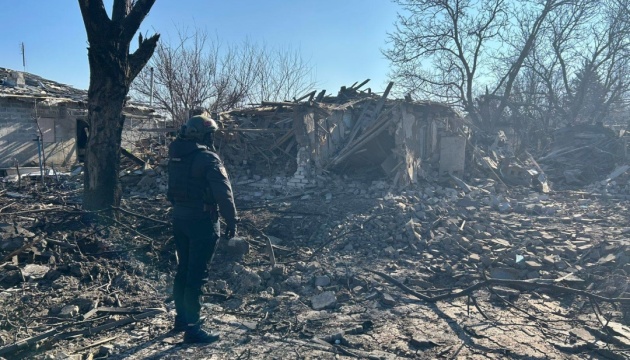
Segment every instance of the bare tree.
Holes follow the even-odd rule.
[[[506,0],[484,0],[480,1],[462,0],[395,0],[406,12],[405,16],[399,13],[395,31],[387,35],[391,47],[383,53],[392,62],[392,77],[403,91],[417,94],[425,98],[431,98],[460,105],[480,123],[480,118],[475,104],[476,90],[490,70],[488,66],[493,46],[499,41],[500,32],[505,29],[508,22],[508,9]]]
[[[515,128],[538,132],[560,124],[588,123],[605,117],[630,97],[630,14],[630,0],[531,0],[516,2],[496,0],[396,0],[408,13],[399,16],[396,31],[389,35],[391,48],[383,52],[392,63],[392,75],[404,91],[461,105],[480,127],[488,129],[496,124],[509,123]]]
[[[264,100],[274,101],[289,99],[313,89],[315,83],[312,78],[310,66],[302,58],[298,51],[290,50],[274,50],[264,45],[257,45],[247,40],[238,45],[223,46],[217,39],[211,39],[205,31],[195,30],[191,36],[187,31],[179,31],[176,44],[161,43],[147,68],[142,72],[133,85],[135,92],[145,100],[151,96],[151,67],[154,72],[153,97],[154,103],[168,113],[176,127],[187,119],[190,110],[199,107],[218,112],[253,103],[259,103]]]
[[[111,20],[107,13],[102,0],[78,0],[89,43],[88,54],[90,69],[90,83],[88,91],[88,111],[89,133],[85,162],[84,198],[83,203],[84,208],[90,210],[107,209],[119,203],[121,194],[118,173],[120,161],[120,153],[121,135],[124,123],[122,112],[131,83],[153,54],[159,38],[158,33],[145,40],[140,36],[137,50],[130,54],[130,43],[143,20],[156,0],[114,0]]]
[[[551,19],[551,25],[528,60],[525,65],[535,73],[540,84],[545,86],[538,99],[539,103],[549,108],[549,112],[555,114],[555,124],[592,123],[609,115],[613,107],[621,107],[623,101],[630,93],[630,13],[628,9],[630,0],[615,0],[595,2],[583,0],[575,2]]]
[[[578,122],[592,123],[607,116],[614,104],[618,104],[630,91],[630,1],[624,0],[603,1],[606,6],[592,8],[597,12],[593,17],[596,21],[589,24],[587,34],[591,35],[589,42],[580,46],[582,50],[579,63],[575,65],[572,80],[566,66],[562,69],[566,92],[565,97],[566,104],[565,121],[570,124]]]
[[[515,23],[505,29],[510,31],[502,31],[500,36],[503,44],[512,48],[506,51],[508,60],[502,63],[506,65],[503,69],[499,68],[499,74],[504,74],[496,85],[491,97],[482,98],[482,101],[489,101],[495,98],[499,100],[496,110],[489,120],[492,124],[505,116],[504,111],[509,108],[509,114],[518,114],[523,102],[514,103],[511,98],[513,89],[524,63],[534,49],[538,38],[549,24],[547,20],[551,14],[564,6],[572,5],[573,0],[535,0],[530,2],[526,1],[519,2],[516,9],[511,12],[521,15],[513,17]]]

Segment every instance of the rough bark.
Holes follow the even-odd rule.
[[[112,19],[108,18],[102,0],[78,0],[86,30],[89,44],[88,53],[90,68],[90,83],[88,91],[88,113],[89,133],[85,161],[84,195],[83,206],[86,210],[97,210],[108,209],[119,204],[121,192],[118,176],[120,161],[120,147],[124,118],[122,114],[130,84],[152,56],[159,38],[159,33],[147,39],[140,38],[139,47],[133,54],[129,54],[130,43],[140,24],[156,0],[139,0],[134,3],[130,0],[114,0]]]

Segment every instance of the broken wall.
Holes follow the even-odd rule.
[[[47,165],[64,166],[71,164],[74,160],[75,153],[76,121],[73,117],[73,110],[61,105],[50,105],[43,101],[36,101],[35,99],[21,100],[3,97],[0,101],[0,167],[14,167],[16,161],[21,165],[28,164],[39,165],[37,137],[41,128],[44,153]]]
[[[377,168],[397,184],[409,184],[427,176],[428,172],[442,170],[463,172],[464,154],[464,147],[458,147],[448,160],[448,166],[440,168],[440,139],[446,136],[458,138],[461,121],[456,113],[445,105],[434,103],[417,103],[395,100],[387,101],[377,113],[366,121],[363,114],[373,99],[366,99],[332,107],[325,107],[320,105],[304,108],[303,113],[295,118],[295,130],[301,153],[307,155],[298,157],[298,171],[296,175],[302,181],[302,176],[315,175],[323,171],[331,170],[358,171],[362,168],[367,169]]]
[[[440,176],[441,172],[462,173],[465,156],[465,140],[456,142],[458,148],[440,151],[440,138],[445,137],[457,138],[465,135],[463,118],[448,105],[428,101],[394,100],[386,98],[394,83],[390,83],[382,95],[357,90],[367,82],[349,88],[343,87],[337,96],[324,97],[322,92],[315,97],[315,91],[291,102],[263,102],[261,106],[245,109],[238,109],[219,114],[220,128],[217,132],[216,141],[217,148],[227,165],[240,169],[247,176],[274,176],[277,183],[286,178],[289,186],[303,187],[315,183],[317,178],[332,172],[379,178],[388,177],[398,186],[413,183],[423,178]],[[441,165],[441,156],[446,163]]]

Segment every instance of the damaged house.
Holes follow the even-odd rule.
[[[0,168],[11,169],[17,165],[24,166],[37,166],[41,163],[54,168],[69,166],[82,159],[83,153],[87,143],[88,130],[87,117],[87,91],[77,89],[27,73],[0,68]],[[129,102],[123,112],[127,119],[145,119],[153,117],[153,109]]]
[[[262,168],[276,167],[269,174],[285,174],[289,179],[288,184],[298,187],[308,185],[312,178],[330,171],[387,176],[396,186],[412,183],[428,176],[439,176],[446,173],[462,174],[464,170],[466,141],[463,119],[454,109],[441,103],[391,99],[387,97],[394,83],[389,84],[382,96],[360,89],[368,80],[360,84],[341,88],[337,96],[324,96],[325,91],[318,93],[314,92],[291,102],[264,102],[257,108],[235,110],[219,114],[222,125],[219,136],[219,150],[228,163],[256,167],[255,172],[261,172]]]

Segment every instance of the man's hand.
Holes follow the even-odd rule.
[[[226,226],[226,230],[224,236],[227,240],[234,238],[236,235],[237,227],[235,223],[233,224],[229,224]]]

